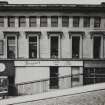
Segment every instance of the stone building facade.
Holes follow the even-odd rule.
[[[105,81],[105,12],[104,14],[105,7],[104,3],[97,5],[88,5],[52,4],[9,4],[5,2],[1,2],[0,7],[0,60],[2,69],[0,73],[3,76],[7,76],[8,78],[10,90],[11,92],[11,87],[15,87],[19,95],[22,94],[31,94],[39,92],[50,91],[57,89],[67,88],[84,85],[89,84],[97,83]],[[12,75],[10,75],[11,72],[11,68],[5,69],[6,65],[4,61],[9,63],[7,64],[14,68]],[[12,66],[10,62],[14,62]],[[4,73],[6,70],[8,73]]]

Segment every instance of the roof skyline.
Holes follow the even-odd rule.
[[[8,1],[9,4],[100,4],[101,2],[105,2],[105,0],[0,0],[1,1]]]

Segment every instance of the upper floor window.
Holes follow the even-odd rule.
[[[29,36],[29,58],[37,58],[37,36]]]
[[[69,25],[69,16],[62,16],[62,27],[68,27]]]
[[[84,27],[90,27],[90,17],[84,17],[84,19],[83,23]]]
[[[4,53],[4,44],[3,40],[0,40],[0,55],[3,55]]]
[[[24,16],[20,16],[22,17],[19,17],[19,27],[25,27],[26,25],[26,18]]]
[[[8,17],[8,27],[15,27],[15,17]]]
[[[32,27],[36,27],[36,16],[33,16],[29,17],[29,26]]]
[[[41,16],[40,19],[40,27],[47,27],[47,16]]]
[[[101,36],[94,36],[93,39],[93,57],[96,58],[100,58],[101,52]]]
[[[100,27],[101,22],[101,18],[99,17],[95,17],[94,20],[94,27],[96,28]]]
[[[16,41],[15,36],[8,36],[7,39],[7,58],[12,59],[14,59],[16,56]]]
[[[74,18],[73,16],[73,27],[79,27],[79,23],[80,17],[75,16]]]
[[[80,52],[80,36],[72,36],[72,58],[79,58]]]
[[[59,48],[58,50],[59,44],[58,43],[59,39],[58,36],[51,36],[51,51],[50,55],[51,53],[51,58],[58,58],[58,54]]]
[[[51,27],[58,27],[58,16],[51,16]]]
[[[0,17],[0,27],[4,27],[4,17]]]

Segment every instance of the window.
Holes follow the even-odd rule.
[[[68,27],[69,25],[69,16],[62,16],[62,27]]]
[[[8,27],[15,27],[15,17],[8,17]]]
[[[95,17],[94,20],[94,26],[95,28],[99,28],[100,27],[101,19],[100,17]]]
[[[100,58],[101,48],[101,37],[99,36],[94,36],[93,39],[93,57],[96,58]]]
[[[58,16],[52,16],[51,19],[51,27],[58,27]]]
[[[16,56],[16,40],[15,36],[7,36],[7,58],[12,59],[14,59]]]
[[[84,68],[84,74],[83,78],[84,76],[83,81],[84,85],[98,83],[105,82],[105,68]]]
[[[51,66],[50,69],[50,89],[55,89],[59,88],[59,84],[58,73],[58,67],[54,66]]]
[[[84,26],[85,27],[90,27],[90,17],[84,17],[84,24],[83,22]]]
[[[58,46],[59,48],[58,43],[58,39],[59,41],[58,36],[51,36],[50,44],[51,42],[50,46],[51,44],[51,51],[50,55],[51,53],[51,58],[58,58]]]
[[[40,19],[40,27],[47,27],[47,16],[41,16]]]
[[[19,27],[25,27],[26,25],[26,19],[23,15],[22,17],[19,17]]]
[[[29,36],[29,58],[37,58],[37,36]]]
[[[0,17],[0,27],[4,27],[4,17]]]
[[[35,16],[31,17],[33,16],[29,17],[29,26],[32,27],[36,27],[36,17]]]
[[[73,27],[79,27],[79,22],[80,18],[78,17],[73,17]]]
[[[80,36],[72,36],[72,58],[79,58],[80,52]]]
[[[0,40],[0,55],[3,55],[4,51],[3,47],[4,45],[3,40]]]

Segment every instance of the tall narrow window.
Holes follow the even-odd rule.
[[[72,58],[79,58],[80,52],[80,36],[72,36]]]
[[[40,27],[47,27],[47,16],[41,16],[40,19]]]
[[[31,16],[30,18],[29,16],[29,26],[32,27],[36,27],[36,17],[35,16]]]
[[[59,88],[59,84],[58,73],[58,67],[54,66],[53,66],[51,67],[50,68],[50,89],[55,89]]]
[[[101,37],[100,36],[96,36],[96,38],[94,35],[93,43],[94,41],[93,46],[93,57],[96,58],[100,58],[101,46]]]
[[[79,27],[79,22],[80,18],[75,16],[74,18],[73,16],[73,27]]]
[[[16,41],[15,36],[8,36],[7,39],[7,58],[12,59],[14,59],[16,56]]]
[[[62,16],[62,27],[68,27],[69,25],[69,16]]]
[[[22,17],[19,17],[19,27],[25,27],[26,25],[26,18],[24,16],[20,16]]]
[[[51,19],[51,27],[58,27],[58,16],[52,16]]]
[[[8,27],[15,27],[15,17],[8,17]]]
[[[51,52],[50,55],[51,53],[51,58],[58,58],[58,36],[51,36],[51,42],[50,40],[51,45],[50,43],[51,47]]]
[[[29,36],[29,58],[37,58],[37,36]]]
[[[0,17],[0,27],[4,27],[4,17]]]
[[[90,27],[90,17],[84,17],[84,24],[83,22],[84,27]]]
[[[99,28],[100,27],[101,19],[100,17],[95,17],[94,20],[94,26],[95,28]]]

